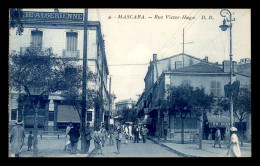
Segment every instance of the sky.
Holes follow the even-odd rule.
[[[103,37],[105,41],[105,48],[109,72],[111,79],[111,90],[117,97],[116,102],[122,100],[131,98],[137,101],[139,96],[143,91],[145,87],[144,78],[148,69],[149,63],[153,56],[153,54],[157,54],[158,59],[169,57],[183,52],[183,28],[184,30],[184,45],[184,53],[188,54],[195,57],[203,59],[207,55],[209,61],[222,63],[223,60],[229,60],[229,30],[223,32],[218,26],[222,24],[223,18],[220,14],[221,9],[207,9],[203,8],[189,9],[122,9],[113,8],[111,9],[103,8],[99,9],[91,8],[88,11],[88,21],[100,21]],[[235,19],[232,23],[232,44],[233,60],[238,62],[243,58],[251,58],[251,9],[229,9]],[[84,13],[84,9],[61,9],[58,11],[65,12]],[[53,9],[46,9],[46,11],[53,11]],[[128,18],[129,14],[132,18]]]

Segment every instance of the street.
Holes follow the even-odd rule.
[[[156,144],[149,140],[148,139],[146,143],[141,142],[137,143],[133,143],[133,140],[128,140],[128,144],[125,144],[125,139],[123,138],[121,146],[120,154],[115,153],[117,152],[115,141],[114,139],[114,146],[109,146],[109,141],[107,138],[105,145],[106,146],[102,148],[103,155],[99,154],[96,155],[92,154],[88,156],[88,154],[80,154],[81,141],[78,142],[77,154],[71,155],[69,150],[64,151],[65,136],[61,136],[59,140],[56,136],[45,136],[41,139],[42,138],[38,137],[38,157],[181,157],[176,154],[169,151],[157,144]],[[27,139],[25,139],[24,145],[20,157],[33,157],[33,152],[31,151],[27,151]],[[91,140],[90,150],[91,152],[94,148],[94,144],[93,140]]]
[[[99,154],[95,155],[90,155],[90,157],[182,157],[170,151],[169,151],[157,144],[156,144],[149,140],[148,139],[146,143],[144,143],[141,141],[138,143],[133,143],[133,140],[128,140],[128,144],[125,144],[125,139],[123,139],[121,145],[120,153],[118,154],[117,155],[117,150],[114,141],[114,146],[109,146],[108,143],[108,139],[106,142],[105,147],[102,148],[103,155]]]

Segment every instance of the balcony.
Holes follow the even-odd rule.
[[[78,59],[80,54],[80,51],[78,50],[74,51],[70,51],[63,49],[62,53],[62,57],[65,58],[74,58]]]
[[[51,48],[36,47],[20,47],[20,53],[21,57],[22,55],[26,55],[24,54],[26,53],[28,49],[34,49],[35,52],[39,52],[39,56],[50,56],[51,52],[52,52],[51,49]]]

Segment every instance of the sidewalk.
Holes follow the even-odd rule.
[[[227,157],[227,146],[223,141],[220,149],[217,144],[215,149],[213,146],[214,144],[214,140],[203,140],[202,143],[202,149],[199,149],[199,144],[195,142],[189,140],[185,140],[183,145],[180,143],[180,139],[173,139],[163,140],[165,139],[158,140],[158,138],[152,137],[150,136],[148,139],[166,148],[171,151],[176,153],[184,157]],[[240,147],[242,157],[251,157],[251,143],[244,143],[243,147]]]
[[[69,150],[64,151],[65,141],[65,135],[61,135],[58,140],[57,136],[52,136],[44,135],[41,140],[40,136],[38,136],[38,156],[36,157],[89,157],[89,154],[81,154],[80,151],[81,145],[81,141],[79,140],[76,154],[71,154]],[[25,158],[29,157],[33,157],[33,152],[31,151],[27,151],[27,142],[28,134],[26,134],[26,139],[25,137],[24,145],[22,149],[22,154],[21,152],[20,157],[25,157]],[[94,148],[94,144],[93,140],[91,140],[89,152],[91,152]]]

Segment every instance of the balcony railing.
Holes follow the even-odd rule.
[[[28,49],[35,49],[35,51],[39,51],[42,52],[41,56],[49,56],[51,52],[51,48],[37,47],[20,47],[20,55],[25,55],[25,53],[26,53]]]
[[[79,58],[80,51],[78,50],[74,51],[70,51],[63,49],[62,57],[65,58]]]

